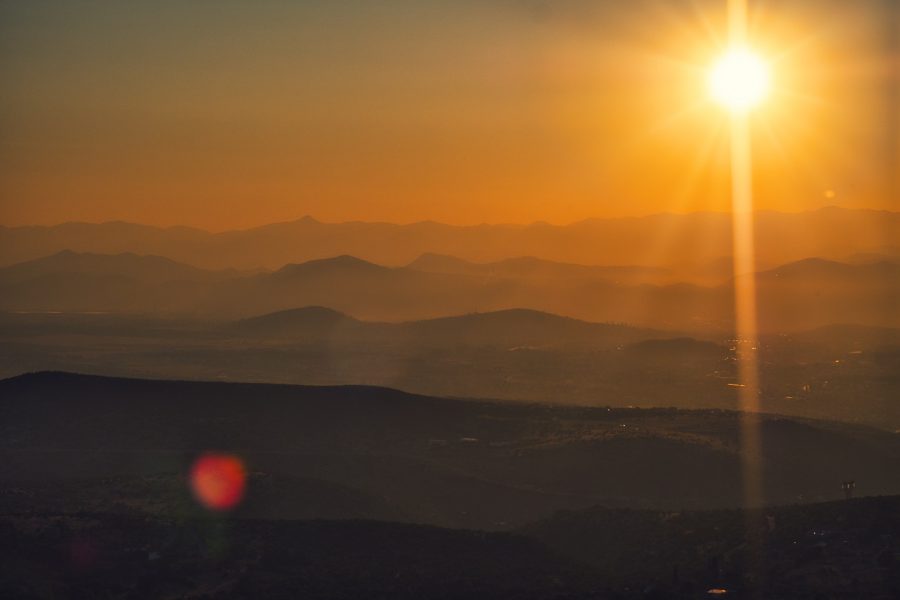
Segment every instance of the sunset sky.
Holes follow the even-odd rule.
[[[247,227],[311,215],[323,220],[437,221],[456,223],[548,221],[562,224],[584,218],[728,208],[727,116],[707,98],[706,71],[724,46],[725,0],[616,1],[556,0],[258,1],[34,2],[0,3],[0,225],[119,220],[162,225],[186,224],[216,230]],[[753,118],[753,154],[757,207],[794,211],[834,204],[849,207],[896,209],[900,163],[899,2],[891,0],[774,0],[751,3],[751,39],[775,72],[774,93]]]

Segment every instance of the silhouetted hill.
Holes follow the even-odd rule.
[[[342,255],[331,258],[313,260],[299,264],[288,264],[277,271],[271,276],[280,278],[301,277],[307,277],[343,275],[357,276],[378,275],[389,273],[391,269],[348,255]]]
[[[320,337],[332,335],[335,329],[342,326],[358,325],[362,322],[337,311],[325,307],[313,306],[286,310],[241,320],[233,324],[231,329],[239,334],[255,336],[298,337],[314,335]]]
[[[731,214],[703,212],[679,215],[661,214],[637,218],[594,219],[563,226],[545,224],[456,226],[427,222],[399,225],[383,223],[322,223],[310,218],[251,229],[214,234],[186,228],[158,228],[115,222],[98,224],[70,223],[49,227],[0,227],[0,256],[8,265],[70,249],[81,252],[156,254],[207,268],[278,268],[287,263],[347,254],[380,264],[405,265],[425,253],[443,254],[477,262],[491,262],[519,256],[533,256],[552,261],[586,264],[693,267],[731,255]],[[815,256],[838,260],[859,252],[880,252],[900,238],[900,212],[840,209],[834,207],[800,213],[756,212],[758,264],[767,267]]]
[[[217,272],[199,269],[158,256],[141,256],[131,253],[112,255],[75,253],[71,251],[63,251],[54,255],[0,269],[0,306],[8,309],[30,311],[50,310],[59,311],[145,311],[164,310],[197,304],[207,288],[221,282],[241,275],[233,270]]]
[[[872,263],[850,264],[814,258],[809,258],[756,274],[760,325],[766,331],[809,329],[837,323],[849,323],[868,326],[900,327],[900,313],[896,309],[900,296],[900,264],[888,261]]]
[[[57,514],[100,513],[130,515],[154,515],[164,517],[202,518],[208,513],[192,496],[185,473],[156,473],[141,475],[127,475],[94,479],[58,479],[17,481],[14,487],[0,490],[0,514]],[[248,474],[248,492],[239,506],[228,514],[232,517],[262,519],[276,518],[287,519],[358,519],[402,520],[406,518],[383,499],[340,484],[310,477],[297,477],[254,470]]]
[[[0,269],[0,281],[7,283],[19,283],[33,278],[54,276],[125,277],[144,282],[188,281],[204,279],[210,280],[237,275],[234,271],[216,272],[199,269],[159,256],[141,256],[131,253],[112,255],[81,253],[66,250],[53,255]]]
[[[360,321],[334,310],[321,307],[306,307],[272,313],[236,322],[229,329],[242,335],[292,338],[299,342],[306,339],[328,336],[327,343],[334,349],[344,344],[393,344],[411,351],[424,347],[435,348],[450,348],[458,345],[501,348],[587,346],[596,349],[609,348],[651,336],[665,335],[661,331],[616,324],[593,323],[529,309],[512,309],[424,320],[393,323]]]
[[[596,505],[669,508],[735,506],[742,504],[739,443],[740,415],[732,412],[587,408],[449,400],[370,387],[313,387],[117,379],[59,373],[40,373],[0,381],[0,481],[9,486],[108,478],[136,478],[186,472],[192,458],[210,448],[238,453],[252,469],[279,478],[308,478],[332,483],[382,501],[406,520],[453,526],[502,528],[526,522],[556,510]],[[763,416],[760,425],[766,499],[771,502],[840,497],[840,481],[855,478],[859,495],[899,492],[895,466],[900,458],[900,439],[895,435],[863,427]],[[284,509],[275,493],[255,509],[275,518]]]
[[[741,440],[744,415],[735,412],[585,408],[444,399],[363,386],[313,387],[124,379],[45,372],[0,381],[0,596],[183,597],[203,596],[336,598],[697,598],[716,588],[740,598],[888,597],[900,588],[897,569],[900,534],[900,496],[808,503],[841,497],[840,482],[854,479],[858,496],[898,492],[899,436],[862,427],[760,414],[758,423],[764,495],[772,507],[743,510]],[[208,513],[190,495],[187,476],[194,458],[210,449],[239,455],[249,473],[245,499],[230,513]],[[645,355],[704,354],[712,348],[693,339],[650,340],[627,348]],[[498,318],[552,320],[555,316],[509,311]],[[426,523],[514,532],[453,530],[421,525]],[[312,307],[306,314],[340,320],[342,315]]]
[[[439,318],[402,324],[403,329],[409,331],[418,342],[428,342],[432,345],[467,344],[510,347],[523,346],[549,346],[571,344],[589,344],[596,348],[605,348],[661,332],[614,324],[592,323],[539,311],[526,309],[509,309],[497,311]]]
[[[349,256],[288,265],[273,273],[233,279],[211,289],[206,301],[196,306],[205,313],[223,316],[243,316],[284,310],[306,305],[329,306],[339,311],[370,320],[395,320],[424,318],[464,311],[485,302],[497,285],[488,285],[455,275],[433,274],[400,267],[394,268],[377,265]],[[501,290],[498,294],[502,299],[509,295]]]
[[[655,587],[659,597],[697,598],[709,588],[726,589],[728,596],[776,598],[887,598],[900,589],[897,553],[900,548],[900,497],[894,496],[816,504],[770,507],[758,512],[732,510],[707,512],[618,510],[597,507],[582,511],[568,511],[522,528],[521,533],[537,538],[559,553],[591,566],[614,589]]]
[[[272,521],[200,518],[179,520],[86,513],[79,515],[0,516],[0,532],[6,542],[0,546],[0,593],[5,597],[84,597],[181,598],[196,597],[333,599],[337,598],[453,600],[460,597],[489,600],[599,599],[607,597],[601,581],[585,568],[554,554],[534,540],[512,534],[442,529],[417,525],[368,521]]]
[[[853,264],[827,260],[819,258],[808,258],[803,260],[783,265],[771,270],[762,272],[757,275],[759,280],[764,281],[775,279],[790,279],[795,283],[826,282],[830,285],[859,284],[861,279],[864,283],[875,284],[883,284],[900,277],[900,264],[887,260],[873,261],[866,261]]]
[[[276,274],[235,282],[233,288],[214,295],[230,304],[214,307],[214,312],[226,312],[247,307],[281,309],[288,302],[326,305],[368,320],[417,320],[449,314],[523,308],[566,315],[594,321],[619,322],[683,330],[730,330],[734,303],[732,283],[710,288],[686,283],[659,285],[616,283],[616,269],[560,265],[532,259],[518,259],[458,272],[429,272],[409,267],[385,268],[347,257],[337,259],[287,267]],[[766,332],[806,329],[841,322],[872,326],[898,326],[900,317],[893,308],[900,295],[900,265],[889,262],[854,265],[818,259],[808,259],[757,274],[759,325]]]
[[[409,598],[560,599],[575,600],[672,598],[682,600],[711,596],[706,591],[716,589],[727,596],[787,599],[842,598],[892,598],[900,587],[897,567],[900,497],[881,497],[828,503],[766,508],[764,512],[731,511],[650,511],[594,508],[586,511],[568,511],[527,526],[513,534],[449,529],[389,522],[316,520],[307,521],[196,517],[175,519],[99,512],[0,514],[0,593],[7,597],[32,597],[51,589],[55,597],[198,597]]]
[[[191,315],[206,318],[242,318],[309,305],[325,306],[366,320],[385,321],[421,320],[463,313],[480,313],[519,308],[559,314],[590,321],[628,323],[641,326],[688,331],[729,331],[733,326],[733,285],[707,287],[685,283],[656,285],[616,282],[618,268],[594,268],[523,259],[502,262],[500,271],[431,272],[409,267],[385,267],[347,256],[288,265],[273,273],[207,272],[156,257],[84,255],[66,253],[0,270],[0,309],[12,311],[43,311],[72,312],[103,311]],[[764,332],[793,331],[837,323],[851,323],[870,326],[900,326],[894,302],[900,297],[900,266],[891,262],[848,264],[812,258],[758,274],[759,325]],[[647,269],[628,269],[625,280]]]
[[[689,338],[673,332],[582,321],[528,310],[512,310],[402,323],[360,321],[327,308],[309,307],[233,322],[118,314],[0,313],[0,378],[48,368],[123,376],[327,385],[362,384],[392,387],[429,395],[494,398],[582,405],[734,409],[738,407],[732,333]],[[896,403],[900,382],[894,375],[900,367],[900,329],[839,325],[810,330],[762,335],[758,350],[763,387],[760,402],[767,412],[862,423],[891,430],[900,428],[900,404]]]

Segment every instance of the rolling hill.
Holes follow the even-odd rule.
[[[891,598],[900,587],[897,567],[899,496],[784,507],[768,507],[765,512],[731,511],[668,512],[596,508],[560,513],[507,534],[368,520],[283,520],[214,516],[169,518],[141,513],[77,512],[0,514],[0,529],[6,542],[0,549],[0,594],[9,597],[55,596],[180,597],[203,596],[330,599],[337,598],[425,598],[612,600],[669,598],[683,600],[720,595],[788,600],[812,598]]]
[[[283,339],[302,343],[318,340],[326,341],[333,346],[343,344],[383,344],[403,346],[413,349],[464,346],[497,347],[501,348],[586,346],[596,349],[611,348],[651,337],[667,336],[666,332],[616,324],[594,323],[529,309],[511,309],[395,323],[362,321],[328,308],[311,306],[282,311],[240,320],[224,329],[252,339]]]
[[[374,500],[380,515],[388,510],[408,521],[458,527],[504,529],[565,509],[598,505],[675,509],[739,506],[742,502],[738,412],[662,409],[583,408],[442,399],[370,387],[313,387],[117,379],[59,373],[39,373],[0,381],[0,420],[2,427],[0,478],[8,488],[104,480],[112,482],[184,473],[193,457],[210,448],[238,453],[253,472],[267,473],[276,482],[296,478],[320,481]],[[895,475],[900,453],[898,436],[865,427],[765,416],[760,425],[767,501],[776,502],[840,498],[840,481],[855,478],[859,495],[900,493]],[[264,486],[257,488],[254,515],[269,518],[284,516],[283,493],[266,495]],[[319,484],[306,489],[328,489]]]
[[[710,589],[741,598],[889,597],[900,588],[897,572],[900,496],[876,496],[900,491],[895,474],[900,455],[898,435],[861,427],[764,415],[759,420],[767,507],[741,508],[740,414],[734,412],[584,408],[443,399],[366,386],[312,387],[119,379],[60,373],[37,373],[0,381],[0,595],[12,597],[81,596],[153,597],[456,598],[593,600],[701,597]],[[243,459],[249,474],[245,500],[230,513],[207,512],[191,497],[186,476],[195,457],[211,449],[233,453]],[[860,499],[841,500],[840,482],[854,478]],[[659,352],[659,344],[644,344],[640,352]]]
[[[213,520],[209,518],[178,519],[88,513],[77,515],[0,516],[0,530],[8,543],[0,547],[0,595],[7,597],[63,597],[182,598],[197,597],[338,599],[343,598],[408,599],[433,598],[437,599],[470,598],[489,600],[568,599],[598,600],[610,597],[590,570],[554,553],[535,540],[507,533],[455,530],[396,523],[368,521],[271,521],[241,519]]]
[[[562,555],[592,566],[595,573],[615,589],[647,587],[651,581],[660,597],[698,598],[707,588],[723,589],[728,596],[778,598],[846,598],[887,597],[900,588],[900,577],[897,570],[900,529],[900,497],[881,497],[818,504],[768,507],[763,511],[646,511],[597,507],[581,511],[566,511],[522,528],[519,533],[538,539]]]
[[[66,249],[56,254],[0,269],[0,307],[20,311],[111,312],[165,312],[181,310],[198,302],[216,283],[243,276],[235,270],[212,271],[200,269],[159,256],[126,253],[113,255],[75,252]]]

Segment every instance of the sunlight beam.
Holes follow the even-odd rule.
[[[731,160],[735,321],[736,354],[739,388],[744,496],[746,506],[759,506],[763,503],[759,419],[758,331],[757,322],[752,171],[752,154],[749,117],[746,110],[736,110],[731,105]],[[728,8],[729,40],[732,48],[745,48],[747,36],[747,0],[729,0]]]
[[[753,507],[762,503],[759,427],[758,336],[756,298],[753,200],[752,191],[752,161],[748,116],[741,114],[734,114],[731,121],[732,223],[736,354],[738,373],[743,465],[744,493],[746,504]]]

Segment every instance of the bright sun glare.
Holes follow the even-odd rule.
[[[742,113],[758,105],[767,96],[771,82],[771,78],[768,66],[759,55],[746,48],[737,48],[729,51],[721,57],[713,66],[709,76],[709,87],[713,98],[733,112]]]

